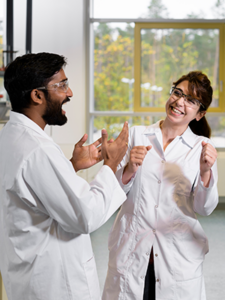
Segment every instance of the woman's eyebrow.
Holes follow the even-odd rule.
[[[175,89],[177,89],[181,91],[182,92],[184,91],[180,88],[175,87]]]
[[[183,94],[187,96],[191,96],[192,95],[186,94],[185,94],[181,88],[178,88],[176,87],[174,88],[180,90]]]

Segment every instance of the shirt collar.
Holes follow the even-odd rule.
[[[46,138],[49,138],[47,139],[52,140],[52,138],[47,135],[38,125],[29,118],[23,114],[22,113],[18,113],[13,111],[10,111],[10,113],[9,122],[12,123],[22,124],[24,126],[28,127],[33,130],[35,131]]]
[[[188,127],[182,135],[180,136],[189,147],[193,148],[194,144],[195,144],[196,136],[192,131],[189,126]],[[150,135],[159,133],[161,131],[160,126],[160,122],[163,120],[160,120],[154,124],[147,127],[142,134],[146,135]]]
[[[156,123],[149,126],[145,128],[144,132],[142,134],[146,135],[150,135],[155,134],[159,132],[160,132],[161,128],[160,130],[160,122],[161,120],[157,122]]]
[[[185,131],[181,136],[187,145],[188,144],[192,149],[194,145],[196,140],[196,136],[192,131],[189,126],[188,127]]]

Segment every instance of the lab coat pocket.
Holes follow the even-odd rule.
[[[183,235],[183,241],[182,245],[185,256],[189,259],[200,260],[200,261],[204,259],[205,255],[208,251],[208,240],[198,220],[191,219],[189,218],[183,225],[183,230],[184,228]]]
[[[204,281],[203,276],[199,276],[199,277],[188,280],[182,281],[177,281],[176,284],[175,292],[176,298],[174,299],[181,300],[179,299],[186,300],[206,300],[203,289],[204,287]]]
[[[120,267],[125,265],[129,258],[129,253],[130,255],[132,242],[134,235],[134,216],[130,214],[124,214],[121,218],[116,224],[114,224],[113,228],[109,236],[108,244],[108,248],[110,252],[109,255],[109,261],[110,267],[116,269],[114,268],[120,269]]]
[[[91,300],[100,300],[100,295],[99,293],[100,289],[99,284],[97,271],[94,257],[93,255],[87,262],[83,263],[83,265],[86,277],[88,287]]]
[[[205,255],[208,251],[208,240],[198,220],[190,217],[182,217],[177,219],[174,223],[174,235],[176,243],[180,253],[181,253],[183,258],[187,261],[194,263],[194,260],[198,264],[204,260]]]

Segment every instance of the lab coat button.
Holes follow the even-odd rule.
[[[159,282],[159,279],[158,279],[155,281]]]
[[[149,252],[147,252],[146,255],[149,256]]]
[[[156,210],[158,207],[158,205],[155,205]]]
[[[154,228],[153,231],[154,235],[156,231]]]
[[[141,279],[144,279],[144,276],[141,276]]]
[[[156,252],[155,256],[158,257],[158,254]]]
[[[160,162],[164,163],[164,160],[163,160]]]
[[[158,181],[159,185],[161,182],[159,179]]]

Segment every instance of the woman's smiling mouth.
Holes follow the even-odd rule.
[[[172,106],[171,105],[171,109],[173,113],[181,115],[183,114],[185,114],[176,108]]]

